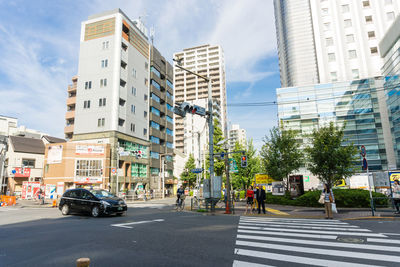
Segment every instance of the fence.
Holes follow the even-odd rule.
[[[394,198],[390,197],[373,197],[372,200],[372,216],[375,216],[375,213],[379,212],[382,213],[393,213],[396,209],[395,210]]]
[[[9,196],[1,195],[0,198],[0,206],[11,206],[16,204],[16,197],[14,196]]]

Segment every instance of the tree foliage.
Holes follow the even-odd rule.
[[[195,161],[193,154],[190,154],[189,158],[185,165],[184,170],[181,175],[181,179],[191,187],[193,186],[196,181],[196,174],[191,172],[192,169],[196,168]]]
[[[214,123],[213,142],[213,151],[214,155],[223,152],[223,144],[216,145],[224,139],[223,133],[220,126],[220,121],[219,123],[218,119],[214,119]],[[225,171],[225,164],[224,160],[220,157],[218,156],[214,156],[214,171],[217,177],[218,176],[222,176]],[[208,170],[210,166],[209,163],[209,156],[207,153],[207,168]]]
[[[259,173],[261,170],[260,158],[256,156],[256,151],[253,144],[252,138],[246,145],[246,146],[236,142],[235,146],[234,151],[245,151],[245,155],[247,155],[247,167],[241,167],[241,159],[242,153],[233,153],[232,158],[236,161],[238,168],[238,172],[232,174],[232,183],[234,188],[241,188],[246,189],[252,182],[256,173]]]
[[[262,161],[263,169],[269,176],[276,180],[281,181],[287,180],[289,174],[297,170],[301,167],[303,160],[303,154],[295,138],[297,134],[292,130],[286,130],[275,127],[270,130],[270,136],[265,136],[263,145],[260,153]],[[286,188],[288,188],[288,183],[286,183]]]
[[[319,130],[314,130],[312,136],[312,143],[310,147],[306,148],[308,163],[307,168],[323,182],[331,186],[337,181],[341,179],[345,179],[355,173],[354,162],[356,160],[357,148],[352,144],[346,145],[342,145],[344,140],[343,139],[344,134],[343,132],[344,126],[340,128],[336,126],[335,127],[332,121],[328,126],[319,128]]]

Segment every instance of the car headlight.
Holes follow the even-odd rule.
[[[104,206],[110,206],[110,203],[107,202],[103,200],[101,200],[100,203]]]
[[[117,203],[120,205],[126,205],[125,201],[123,200],[121,200]]]

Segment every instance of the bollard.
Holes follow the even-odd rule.
[[[78,267],[89,267],[90,263],[90,258],[79,258],[78,260],[77,258],[76,265]]]
[[[57,200],[53,200],[52,205],[52,207],[57,207]]]

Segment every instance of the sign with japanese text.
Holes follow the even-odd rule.
[[[100,177],[75,177],[74,179],[74,183],[79,184],[101,184],[102,182],[102,178]]]
[[[272,184],[273,180],[274,182],[275,180],[271,178],[271,177],[266,174],[256,174],[255,177],[255,184]]]
[[[103,146],[89,145],[77,145],[76,148],[76,152],[74,152],[78,155],[104,155],[105,151],[104,147]]]
[[[62,159],[63,145],[54,145],[48,147],[47,164],[57,164],[62,162]]]
[[[32,168],[21,168],[17,167],[16,166],[15,171],[14,177],[30,177],[31,169]]]

